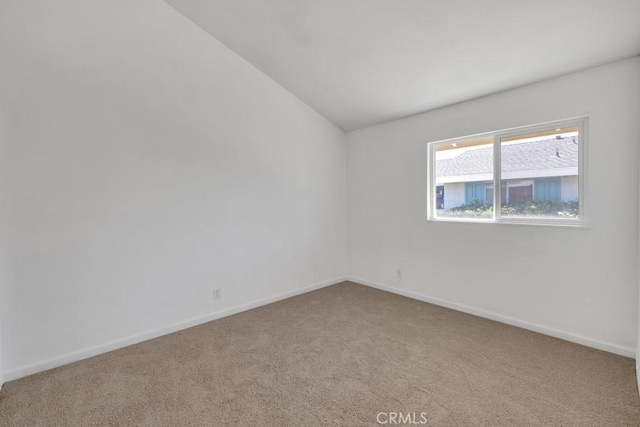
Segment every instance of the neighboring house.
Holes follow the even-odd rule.
[[[536,200],[571,201],[578,199],[578,135],[519,142],[503,143],[501,147],[502,166],[501,175],[502,184],[501,197],[503,204]],[[492,202],[493,194],[493,146],[485,146],[456,149],[436,153],[436,194],[438,209],[449,209],[469,203],[474,200]]]

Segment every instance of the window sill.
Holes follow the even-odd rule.
[[[510,225],[538,226],[549,227],[573,228],[586,229],[590,229],[591,227],[581,220],[570,220],[538,219],[511,219],[503,218],[499,219],[465,218],[427,218],[426,222],[458,223],[481,224]]]

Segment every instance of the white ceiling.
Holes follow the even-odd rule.
[[[166,0],[168,3],[344,130],[348,131],[436,108],[640,54],[640,0],[267,0]]]

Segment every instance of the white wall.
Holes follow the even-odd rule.
[[[466,200],[465,183],[464,182],[460,183],[456,183],[444,184],[444,200],[445,204],[444,209],[449,209],[453,208],[458,207],[465,204]]]
[[[408,295],[419,297],[631,356],[635,354],[637,336],[638,296],[638,135],[640,131],[640,58],[631,59],[354,132],[348,134],[349,236],[350,277],[360,282],[393,288]],[[589,229],[426,221],[427,142],[584,115],[590,116],[589,141]],[[402,279],[397,278],[397,269],[402,270]]]
[[[561,196],[563,201],[573,201],[579,199],[579,193],[578,195],[579,187],[578,176],[565,176],[561,178]]]
[[[346,134],[160,0],[42,1],[4,1],[0,18],[0,93],[5,103],[9,196],[8,210],[11,281],[3,283],[2,326],[3,364],[7,380],[153,335],[184,322],[260,300],[335,281],[346,274]],[[222,288],[222,299],[214,302],[211,289]]]
[[[4,310],[3,306],[6,304],[4,296],[4,289],[6,285],[7,271],[6,257],[7,253],[6,246],[6,235],[8,227],[6,222],[7,202],[7,175],[6,175],[8,163],[6,153],[6,140],[4,132],[4,116],[5,116],[2,99],[0,97],[0,389],[4,382],[4,374],[2,352],[2,338],[3,334],[2,323],[2,314]]]

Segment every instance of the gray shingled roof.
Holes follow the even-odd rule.
[[[504,145],[501,150],[501,156],[502,172],[508,172],[575,167],[578,167],[578,136],[571,136],[560,139],[556,138]],[[493,165],[493,147],[489,147],[467,151],[454,158],[437,160],[436,171],[438,177],[488,173],[492,173]]]

